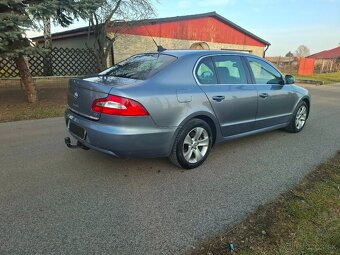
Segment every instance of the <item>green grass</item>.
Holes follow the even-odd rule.
[[[301,76],[297,75],[296,77],[297,79],[308,80],[318,81],[324,83],[322,84],[340,83],[340,72],[336,72],[332,73],[328,73],[316,74],[305,76]]]
[[[38,89],[39,102],[32,104],[27,102],[27,99],[24,91],[19,89],[0,89],[0,108],[2,109],[0,112],[0,122],[5,122],[21,120],[37,119],[55,117],[62,117],[66,108],[66,102],[67,88],[46,88],[44,89]]]
[[[38,119],[55,117],[59,117],[63,116],[64,113],[66,108],[66,105],[57,105],[47,104],[44,102],[39,102],[35,104],[26,104],[25,106],[21,107],[18,109],[12,109],[11,108],[10,113],[4,114],[0,114],[0,122],[5,122],[23,120]]]
[[[232,240],[236,248],[235,254],[250,255],[280,255],[321,254],[340,254],[340,151],[334,158],[325,163],[320,165],[316,170],[309,175],[296,187],[292,190],[280,196],[276,201],[261,207],[253,214],[229,232],[222,233],[205,241],[195,249],[189,252],[190,255],[217,254],[230,254],[229,248],[229,242]]]

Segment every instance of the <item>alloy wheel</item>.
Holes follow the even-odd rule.
[[[301,106],[298,110],[296,115],[295,122],[296,129],[298,130],[302,129],[305,124],[307,117],[307,109],[305,105],[301,105]]]
[[[186,161],[190,163],[196,163],[203,159],[206,154],[208,150],[210,140],[209,137],[207,130],[201,127],[195,127],[187,134],[184,140],[183,145],[183,154]]]

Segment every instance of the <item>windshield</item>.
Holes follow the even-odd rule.
[[[100,75],[112,76],[119,77],[135,79],[140,80],[144,80],[150,77],[161,70],[168,65],[173,62],[177,59],[176,57],[164,54],[152,53],[149,54],[135,55],[121,62],[106,70],[99,74]]]

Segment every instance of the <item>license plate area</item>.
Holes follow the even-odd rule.
[[[69,121],[68,126],[69,131],[76,136],[81,139],[84,140],[86,136],[86,130],[83,128],[79,126],[71,121]]]

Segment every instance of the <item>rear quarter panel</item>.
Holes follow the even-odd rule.
[[[179,126],[186,117],[197,112],[206,112],[214,116],[211,106],[206,96],[194,79],[192,72],[196,59],[189,56],[185,56],[180,58],[176,61],[139,86],[134,86],[125,90],[127,96],[134,99],[143,104],[157,125],[169,127],[170,126]]]
[[[126,96],[135,99],[145,107],[156,124],[161,127],[178,127],[182,125],[187,121],[192,118],[199,115],[204,115],[209,117],[215,122],[216,130],[219,134],[219,125],[209,101],[205,94],[197,84],[193,76],[193,69],[198,57],[188,55],[181,57],[176,61],[165,68],[150,79],[141,84],[136,86],[128,87],[121,91]]]

